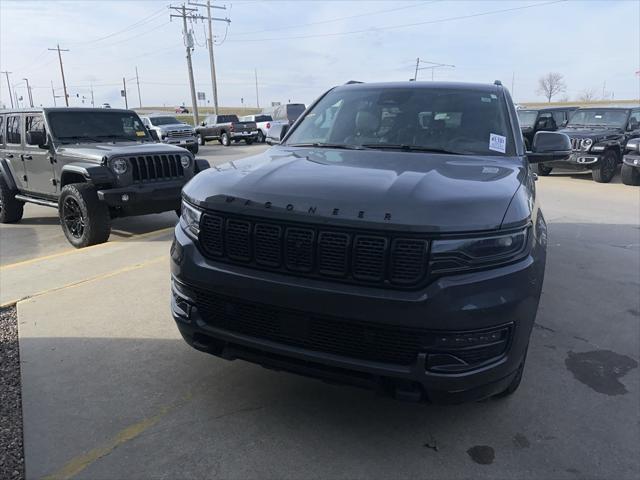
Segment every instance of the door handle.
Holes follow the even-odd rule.
[[[9,153],[4,156],[7,158],[14,158],[14,155]]]
[[[33,156],[32,158],[32,155],[23,155],[23,159],[26,160],[32,160]]]

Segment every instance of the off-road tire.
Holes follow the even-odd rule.
[[[264,134],[261,130],[258,131],[257,142],[260,143],[264,143],[266,139],[266,138]]]
[[[24,203],[15,199],[15,192],[10,189],[6,181],[2,175],[0,175],[0,223],[15,223],[22,220]]]
[[[231,145],[230,139],[227,133],[226,132],[222,132],[220,139],[220,143],[224,146],[227,147]]]
[[[629,165],[623,164],[621,170],[621,174],[622,182],[626,185],[636,186],[640,185],[640,169],[633,167]]]
[[[106,242],[110,236],[111,228],[111,219],[107,205],[99,200],[94,186],[90,184],[77,183],[67,185],[63,188],[59,198],[58,207],[60,222],[64,233],[68,240],[74,247],[79,248]]]
[[[592,170],[592,177],[595,182],[600,183],[609,183],[613,178],[615,174],[617,163],[617,156],[615,152],[611,150],[606,151],[599,165]]]
[[[254,140],[252,139],[246,139],[245,141],[247,145],[250,145],[254,143]]]
[[[204,136],[202,134],[198,134],[198,143],[202,146],[204,146],[206,144],[206,140]]]
[[[548,167],[544,165],[541,163],[535,163],[537,164],[533,164],[533,168],[534,172],[538,174],[540,176],[549,176],[551,172],[553,169],[552,167]]]
[[[524,368],[526,361],[528,350],[528,345],[524,355],[524,356],[513,379],[506,389],[499,393],[494,395],[495,398],[504,398],[509,396],[513,394],[517,390],[521,383],[523,375]]]
[[[198,153],[199,149],[199,145],[196,143],[197,144],[189,145],[187,149],[194,155]]]

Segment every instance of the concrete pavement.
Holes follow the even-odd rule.
[[[640,468],[636,447],[640,441],[640,381],[637,365],[640,346],[640,189],[618,185],[601,185],[573,176],[553,176],[539,180],[538,190],[549,225],[549,254],[542,300],[521,389],[511,398],[452,407],[440,407],[402,403],[353,388],[333,386],[289,374],[272,372],[243,362],[226,362],[192,350],[180,339],[169,313],[168,235],[57,257],[50,275],[84,265],[95,274],[73,284],[18,303],[23,386],[26,468],[28,478],[310,478],[635,478]],[[46,268],[36,261],[1,271],[5,285]],[[108,260],[111,268],[97,269]]]

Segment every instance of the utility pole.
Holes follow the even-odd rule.
[[[230,19],[226,18],[221,18],[211,17],[211,9],[219,9],[226,10],[226,6],[217,6],[211,5],[211,0],[207,0],[206,4],[195,3],[189,2],[190,5],[205,7],[207,8],[207,14],[206,18],[208,22],[208,31],[209,35],[208,40],[208,45],[210,65],[214,108],[214,114],[218,114],[218,101],[217,84],[213,48],[213,32],[212,21],[222,21],[230,24]]]
[[[56,99],[55,91],[53,83],[53,81],[51,81],[51,85],[52,95],[54,103],[54,106],[57,106]]]
[[[6,79],[8,88],[9,98],[10,96],[11,107],[14,108],[14,104],[9,77],[9,73],[10,74],[13,72],[4,71],[0,73],[4,73],[6,75]]]
[[[419,56],[416,60],[416,64],[414,78],[414,79],[412,80],[417,81],[417,77],[419,66],[420,61]]]
[[[66,49],[60,49],[60,47],[58,43],[56,48],[50,48],[47,50],[53,51],[57,51],[58,53],[61,72],[63,85],[65,103],[68,108],[69,104],[65,78],[62,61],[61,54],[62,51],[68,52],[70,50]]]
[[[95,107],[94,100],[94,94],[92,82],[90,84],[91,99],[91,103],[92,107]]]
[[[140,89],[139,78],[138,74],[137,65],[135,68],[136,74],[136,78],[137,88],[139,100],[139,107],[142,108],[141,98]]]
[[[455,65],[420,60],[420,58],[416,58],[416,65],[414,77],[413,81],[417,81],[417,76],[418,70],[431,69],[432,73],[432,82],[434,79],[434,70],[437,68],[446,67],[455,68]],[[430,66],[419,68],[420,63],[430,64]]]
[[[258,84],[257,69],[254,69],[255,77],[256,96],[256,102],[257,108],[261,108],[259,106],[259,101]]]
[[[125,109],[128,109],[128,103],[126,85],[126,81],[124,77],[123,78],[123,94],[125,101]]]
[[[183,33],[186,50],[186,55],[191,95],[194,125],[198,125],[199,123],[198,107],[192,66],[191,51],[193,48],[193,40],[187,28],[187,18],[194,19],[203,19],[204,17],[192,13],[198,10],[194,8],[187,8],[184,4],[180,7],[176,7],[170,6],[174,11],[181,12],[180,14],[170,14],[170,18],[181,18],[183,21]]]
[[[28,79],[27,78],[23,78],[23,81],[24,79],[26,83],[28,96],[30,107],[34,107],[33,102],[32,94]]]

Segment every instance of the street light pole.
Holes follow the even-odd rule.
[[[9,74],[13,72],[3,71],[2,74],[3,72],[6,76],[6,79],[8,88],[9,98],[10,96],[11,107],[14,108],[14,102],[11,90],[11,87],[9,78]]]

